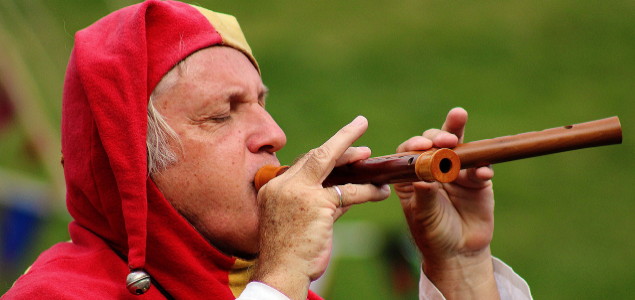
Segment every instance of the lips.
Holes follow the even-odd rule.
[[[276,167],[280,166],[280,162],[274,157],[275,158],[264,162],[257,165],[257,168],[250,170],[249,174],[251,175],[249,179],[250,185],[255,188],[255,178],[258,171],[263,167],[269,165],[276,166]]]

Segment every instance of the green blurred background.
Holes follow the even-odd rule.
[[[623,145],[583,150],[495,165],[496,223],[493,251],[529,282],[535,299],[635,299],[635,198],[632,191],[635,180],[633,151],[635,66],[635,1],[560,0],[548,1],[426,1],[419,0],[281,1],[198,1],[192,3],[237,16],[261,66],[264,81],[270,89],[268,109],[287,134],[289,143],[278,155],[283,163],[290,163],[295,157],[320,144],[360,113],[369,119],[370,129],[357,144],[370,146],[376,155],[391,154],[400,142],[429,128],[440,127],[448,110],[458,105],[467,109],[470,114],[466,141],[470,141],[578,123],[616,115],[621,118],[624,134]],[[59,132],[61,92],[65,66],[73,44],[73,34],[109,12],[137,1],[23,0],[0,0],[0,84],[13,98],[12,117],[0,125],[0,198],[19,185],[36,192],[45,204],[38,211],[38,228],[21,259],[7,263],[0,271],[1,294],[44,248],[68,239],[59,164]],[[338,224],[337,256],[328,275],[323,295],[331,299],[417,299],[407,278],[395,277],[398,260],[386,252],[394,253],[395,237],[403,237],[405,228],[397,198],[392,197],[386,201],[355,207]]]

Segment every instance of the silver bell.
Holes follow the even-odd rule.
[[[151,285],[151,279],[149,275],[145,272],[140,270],[133,271],[128,274],[126,282],[129,292],[135,295],[140,295],[148,291]]]

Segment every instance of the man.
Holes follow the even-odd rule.
[[[368,128],[366,119],[358,117],[322,145],[306,154],[291,169],[256,192],[252,182],[256,171],[265,164],[279,164],[274,154],[286,144],[285,135],[265,109],[266,89],[261,80],[258,66],[234,18],[180,2],[151,0],[115,12],[77,34],[65,81],[62,135],[68,209],[75,220],[68,226],[73,241],[56,245],[41,256],[4,297],[13,299],[56,298],[206,299],[321,299],[308,289],[311,281],[320,277],[329,262],[333,222],[353,205],[388,198],[389,186],[351,185],[323,188],[321,182],[333,167],[370,157],[370,149],[349,147]],[[530,297],[520,278],[494,274],[494,267],[510,272],[507,267],[492,259],[489,248],[493,229],[492,169],[482,168],[465,172],[456,184],[420,183],[395,185],[414,238],[426,261],[421,284],[421,298],[443,297],[493,299],[511,292]],[[401,144],[397,151],[455,146],[460,140],[467,116],[463,109],[451,110],[442,130],[430,130]]]

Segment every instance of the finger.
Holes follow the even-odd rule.
[[[401,203],[402,207],[406,208],[407,206],[411,206],[410,208],[416,207],[416,209],[422,212],[426,212],[433,211],[439,204],[437,196],[439,188],[439,184],[432,184],[424,182],[416,182],[412,184],[414,195],[415,201],[411,201],[407,199],[402,199]]]
[[[426,138],[432,140],[434,147],[443,148],[452,148],[456,146],[459,142],[459,138],[454,134],[447,132],[443,130],[435,129],[429,129],[424,132],[423,135]]]
[[[396,152],[403,152],[421,150],[426,150],[432,147],[433,146],[433,142],[429,139],[422,136],[414,136],[402,143],[398,146]]]
[[[408,194],[414,192],[414,188],[412,183],[410,182],[406,183],[397,183],[393,184],[396,194],[401,198],[405,197],[405,195],[400,195],[403,194]]]
[[[415,192],[415,188],[420,189],[424,188],[429,190],[430,189],[438,188],[440,184],[437,182],[429,182],[422,181],[418,182],[399,183],[393,184],[395,193],[402,202],[402,206],[407,204],[404,202],[409,202],[409,201]]]
[[[463,108],[457,107],[449,111],[445,121],[442,127],[442,130],[453,134],[457,136],[459,140],[459,143],[463,142],[465,125],[466,125],[468,117],[467,111]]]
[[[337,207],[339,208],[344,206],[343,201],[343,194],[340,187],[336,185],[332,187],[335,192],[336,192],[338,200],[338,203],[336,203]]]
[[[333,219],[336,220],[337,220],[349,210],[352,206],[346,206],[336,209],[336,210],[333,216]]]
[[[363,135],[368,125],[366,118],[358,115],[353,121],[342,128],[321,146],[310,151],[297,162],[297,174],[304,177],[312,182],[321,183],[331,171],[334,166],[337,159],[343,155],[350,145]]]
[[[490,165],[485,167],[475,168],[460,171],[462,172],[454,183],[467,188],[482,188],[487,186],[491,184],[491,180],[494,176],[494,172]]]
[[[477,168],[474,173],[474,179],[481,180],[479,181],[484,181],[491,180],[494,176],[494,171],[491,165],[489,165],[489,166]]]
[[[339,166],[349,164],[361,160],[369,158],[371,154],[370,148],[366,147],[349,147],[342,156],[337,159],[334,166]]]
[[[384,200],[390,196],[390,186],[388,185],[377,186],[372,184],[347,184],[338,186],[341,192],[341,199],[342,207],[346,207],[371,201],[372,202]],[[336,189],[333,187],[328,189],[333,190],[334,197],[332,197],[332,202],[338,207],[340,207],[340,199]]]

